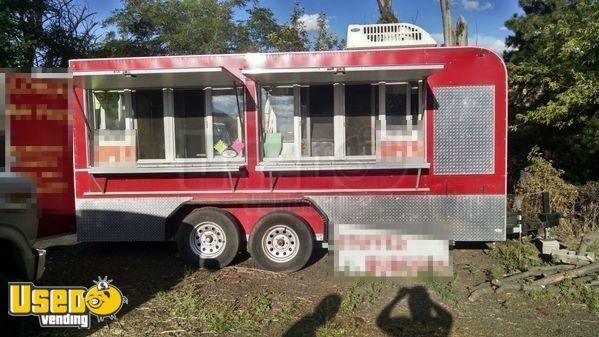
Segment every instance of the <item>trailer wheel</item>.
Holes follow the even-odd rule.
[[[218,269],[229,265],[238,253],[240,245],[241,235],[239,227],[235,218],[227,212],[217,208],[211,207],[205,207],[192,212],[184,218],[178,230],[176,239],[179,251],[185,263],[195,268],[203,267],[209,269]]]
[[[292,213],[281,211],[275,211],[263,217],[256,225],[249,237],[249,251],[251,255],[261,267],[267,270],[278,272],[291,272],[296,271],[305,266],[311,256],[313,250],[314,244],[313,234],[308,225],[305,221]]]

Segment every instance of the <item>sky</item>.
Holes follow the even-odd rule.
[[[451,0],[451,8],[454,24],[458,15],[464,16],[469,26],[469,44],[478,45],[500,52],[505,49],[504,39],[511,33],[504,26],[505,21],[515,14],[523,14],[517,0]],[[317,13],[323,11],[327,14],[329,21],[329,27],[340,37],[345,38],[348,24],[366,24],[375,23],[379,16],[376,0],[305,0],[299,2],[305,8],[304,22],[309,31],[315,30]],[[392,7],[398,15],[401,22],[413,23],[421,27],[428,32],[441,44],[443,37],[439,0],[395,0]],[[296,0],[260,0],[259,5],[271,9],[280,23],[287,22]],[[82,0],[87,2],[92,12],[96,12],[96,20],[102,20],[109,16],[112,11],[122,5],[120,0]],[[235,19],[240,21],[248,17],[244,10],[238,10],[235,14]],[[104,30],[100,29],[99,34]]]

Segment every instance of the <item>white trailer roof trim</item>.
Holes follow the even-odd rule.
[[[266,68],[248,69],[242,70],[242,74],[261,84],[307,84],[330,83],[385,82],[392,82],[423,79],[444,68],[444,64],[425,64],[421,65],[370,66],[327,67],[289,68]]]
[[[76,85],[88,89],[153,88],[186,87],[205,87],[209,86],[222,87],[229,87],[242,84],[241,80],[223,67],[205,67],[201,68],[150,69],[133,70],[91,71],[73,72],[73,76]]]

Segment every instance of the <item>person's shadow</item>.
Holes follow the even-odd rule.
[[[307,337],[316,336],[316,331],[319,327],[324,325],[334,317],[338,311],[342,300],[340,296],[336,294],[330,294],[323,298],[315,308],[313,313],[304,316],[290,327],[283,335],[283,337],[290,337],[305,336]]]
[[[410,288],[401,288],[396,296],[379,314],[376,322],[378,327],[390,336],[448,336],[453,322],[452,315],[437,303],[433,302],[425,288],[421,286],[417,286]],[[410,311],[410,317],[401,316],[397,317],[391,317],[391,312],[395,306],[406,296],[408,297],[408,304]]]

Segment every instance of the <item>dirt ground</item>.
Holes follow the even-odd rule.
[[[453,250],[455,276],[452,280],[412,282],[398,280],[343,278],[333,276],[329,257],[324,250],[318,250],[309,265],[301,271],[290,274],[276,274],[259,270],[248,255],[239,255],[233,266],[217,271],[190,271],[181,263],[174,243],[73,243],[49,247],[46,274],[37,285],[90,286],[98,276],[108,276],[129,300],[118,315],[118,320],[99,323],[93,317],[91,330],[83,330],[59,328],[41,329],[36,318],[24,319],[24,336],[283,336],[567,336],[597,336],[599,329],[599,317],[588,310],[585,305],[559,304],[547,299],[536,299],[521,292],[483,298],[474,304],[467,300],[467,287],[486,280],[484,271],[494,266],[494,261],[483,252],[484,245],[457,248]]]

